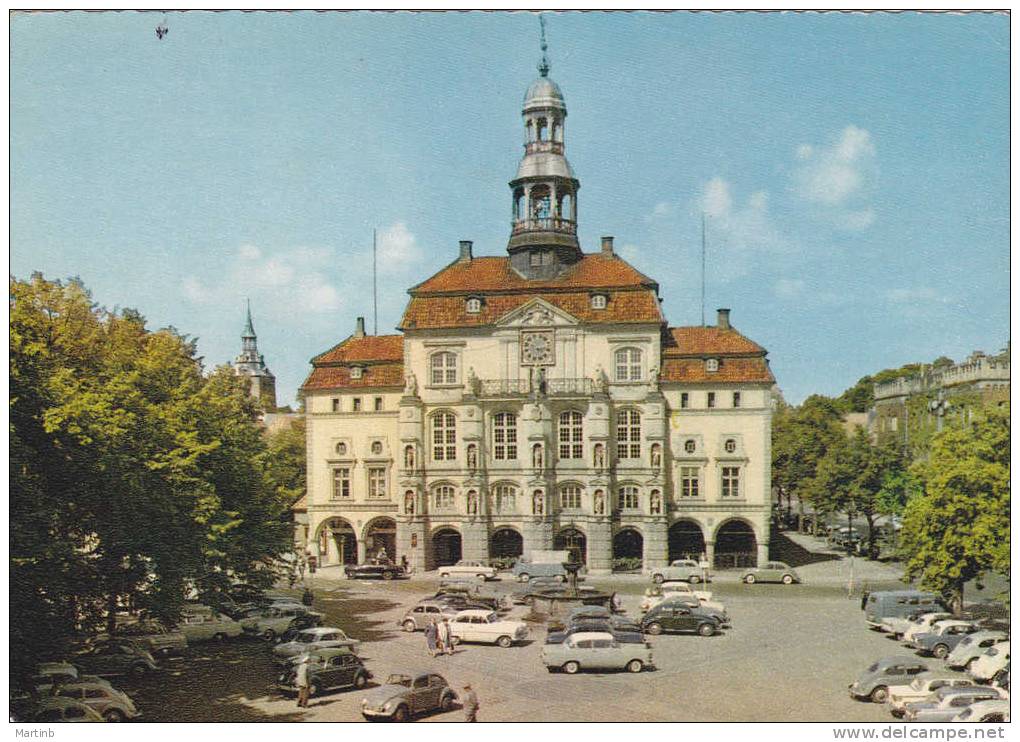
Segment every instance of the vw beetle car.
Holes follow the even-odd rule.
[[[1009,635],[1001,631],[983,630],[965,636],[950,653],[946,660],[947,667],[954,669],[968,669],[986,649],[997,643],[1007,640]]]
[[[56,692],[56,696],[72,699],[80,702],[94,710],[105,720],[109,722],[118,722],[138,718],[142,715],[137,709],[132,700],[122,691],[107,684],[88,681],[76,681],[59,686]]]
[[[989,647],[971,666],[968,672],[971,677],[981,682],[990,681],[997,673],[1008,665],[1010,660],[1010,641],[1004,641]]]
[[[848,686],[850,696],[859,699],[867,699],[875,703],[884,703],[888,697],[889,687],[897,685],[904,685],[920,674],[929,670],[926,663],[910,656],[887,656],[876,661],[862,672],[858,679]]]
[[[343,688],[363,689],[372,675],[365,667],[363,661],[348,648],[339,647],[321,649],[307,653],[308,667],[309,695],[313,697],[327,691]],[[292,662],[279,676],[274,688],[278,692],[286,694],[296,694],[299,690],[296,684],[297,664]]]
[[[656,604],[651,610],[662,609],[662,610],[679,608],[684,607],[692,609],[696,612],[713,618],[718,622],[720,626],[728,626],[730,623],[730,618],[724,609],[715,607],[717,603],[702,603],[693,598],[693,596],[677,595],[669,598],[669,599]]]
[[[74,657],[75,663],[89,673],[103,677],[108,676],[132,675],[139,678],[159,668],[149,651],[127,640],[106,640],[96,642],[88,649]]]
[[[36,723],[55,722],[102,722],[106,721],[100,714],[80,701],[68,698],[54,696],[43,699],[36,708],[31,717],[31,721]]]
[[[696,633],[706,637],[714,635],[719,629],[722,624],[716,618],[698,609],[685,605],[661,604],[652,609],[642,617],[641,625],[646,633],[656,635],[666,632]]]
[[[528,625],[521,621],[508,620],[502,619],[494,612],[479,610],[465,610],[456,615],[449,624],[454,643],[467,642],[494,643],[503,648],[507,648],[526,639],[529,632]]]
[[[656,568],[652,573],[652,578],[655,583],[660,584],[668,580],[685,581],[695,584],[705,581],[710,583],[712,575],[707,569],[703,570],[697,561],[689,559],[679,559],[672,562],[669,566],[662,568]]]
[[[549,671],[561,670],[568,674],[574,674],[582,670],[625,670],[635,673],[654,666],[651,647],[646,643],[622,643],[617,641],[612,634],[603,632],[581,632],[571,636],[561,643],[544,644],[541,653],[542,661]]]
[[[978,627],[973,623],[961,621],[945,621],[936,626],[933,631],[916,635],[912,641],[912,645],[921,654],[930,654],[939,659],[943,659],[968,635],[977,631]]]
[[[925,700],[906,704],[904,718],[909,721],[923,723],[929,723],[948,722],[969,706],[980,701],[1001,699],[1000,691],[994,688],[966,687],[942,688]]]
[[[384,685],[373,689],[363,698],[361,705],[362,714],[369,720],[386,719],[398,722],[405,721],[415,715],[437,710],[448,711],[453,707],[456,695],[445,679],[434,672],[420,671],[408,674],[390,674]]]
[[[409,610],[397,623],[408,633],[425,629],[427,625],[435,621],[454,618],[462,609],[458,606],[434,600],[424,600]]]
[[[759,567],[755,567],[747,570],[742,574],[741,579],[745,584],[754,584],[760,582],[778,582],[784,584],[800,583],[801,579],[795,570],[784,562],[770,561]]]

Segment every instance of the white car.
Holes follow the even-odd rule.
[[[270,642],[289,629],[294,620],[300,616],[308,616],[320,623],[325,614],[308,610],[304,606],[296,607],[278,607],[272,606],[257,611],[254,615],[244,618],[239,622],[244,632],[250,634],[257,635]]]
[[[465,642],[494,643],[505,649],[527,638],[529,629],[523,621],[501,619],[495,612],[484,610],[472,609],[459,612],[449,623],[454,643]]]
[[[996,673],[1003,669],[1010,660],[1010,641],[1004,641],[989,647],[971,666],[968,672],[971,677],[979,681],[990,681]]]
[[[497,571],[495,567],[489,566],[479,561],[462,560],[453,565],[442,566],[438,570],[440,577],[444,578],[457,575],[465,575],[479,578],[485,580],[490,580],[495,579],[497,575]]]
[[[40,695],[49,695],[55,682],[59,684],[68,682],[81,681],[95,682],[112,687],[108,680],[102,679],[94,675],[82,674],[77,666],[68,662],[42,662],[37,665],[31,681],[33,686]]]
[[[189,643],[205,641],[220,641],[241,636],[244,632],[242,625],[233,619],[213,611],[207,612],[183,612],[176,629],[184,634]]]
[[[34,710],[30,720],[35,723],[58,722],[103,722],[107,721],[97,711],[77,700],[56,696],[51,696],[43,699]]]
[[[951,613],[936,612],[938,613],[932,613],[924,614],[913,620],[910,624],[902,633],[901,639],[903,644],[909,645],[915,635],[931,631],[933,625],[940,621],[954,619]]]
[[[640,605],[641,612],[646,612],[655,606],[679,594],[695,596],[701,605],[725,614],[725,609],[722,603],[712,600],[713,592],[693,589],[689,583],[678,581],[667,581],[656,587],[647,589]]]
[[[917,675],[909,684],[889,686],[886,702],[892,715],[898,717],[904,714],[906,704],[923,700],[940,688],[945,687],[956,687],[973,685],[973,681],[965,676],[941,672],[928,672]]]
[[[350,638],[340,628],[326,627],[317,627],[300,631],[293,641],[285,642],[277,645],[273,650],[274,656],[281,659],[294,657],[301,654],[313,652],[320,649],[347,647],[353,649],[361,642]]]
[[[955,723],[983,723],[1010,722],[1010,703],[1009,699],[992,700],[980,701],[969,706],[960,712],[951,722]]]
[[[982,630],[973,633],[963,639],[946,658],[946,665],[952,669],[969,668],[970,664],[976,661],[987,649],[995,644],[1008,640],[1008,635],[1002,631]]]

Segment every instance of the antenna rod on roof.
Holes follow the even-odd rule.
[[[701,326],[705,327],[705,283],[706,239],[705,215],[702,211],[701,216],[702,237],[701,244],[702,249],[701,253]]]
[[[377,267],[376,229],[373,227],[373,335],[378,335],[377,300]]]

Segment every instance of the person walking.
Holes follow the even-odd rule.
[[[430,656],[435,657],[437,652],[438,629],[434,620],[426,626],[424,631],[426,644],[430,654]]]
[[[461,696],[461,701],[465,716],[465,722],[477,722],[477,712],[480,705],[476,694],[470,684],[465,684]]]
[[[295,682],[298,688],[297,705],[300,708],[307,708],[309,699],[310,692],[308,672],[309,668],[309,658],[306,654],[299,662],[296,671],[296,678]]]
[[[439,634],[442,644],[442,648],[446,655],[453,655],[453,638],[451,628],[448,620],[444,618],[439,626]]]

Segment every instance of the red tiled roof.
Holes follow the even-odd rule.
[[[663,366],[660,372],[660,382],[691,383],[711,382],[720,383],[774,383],[775,379],[764,356],[746,357],[721,358],[718,371],[708,373],[703,359],[666,357],[663,361]]]
[[[365,362],[403,361],[403,335],[380,335],[378,336],[349,337],[329,350],[312,359],[313,364]]]
[[[604,288],[641,287],[657,288],[656,282],[640,273],[619,256],[595,253],[586,255],[557,278],[548,280],[528,280],[513,270],[508,257],[488,256],[478,257],[468,261],[453,263],[408,291],[414,296],[431,293],[477,293],[552,290],[558,289],[567,290]]]
[[[369,365],[364,368],[361,378],[357,379],[351,378],[349,367],[339,366],[316,366],[312,371],[301,388],[305,390],[323,390],[341,388],[382,387],[402,387],[404,383],[403,364],[383,364]]]
[[[695,326],[669,328],[662,338],[662,348],[664,357],[702,356],[711,355],[762,355],[766,353],[765,349],[747,338],[732,328],[725,330],[715,327],[706,327]]]
[[[548,294],[539,292],[512,294],[492,294],[485,297],[480,312],[467,313],[465,297],[460,296],[441,296],[411,297],[400,324],[401,329],[415,329],[483,326],[493,324],[506,314],[538,297],[584,322],[599,323],[658,323],[664,321],[656,294],[651,289],[607,291],[608,301],[605,309],[598,310],[591,308],[591,295],[587,292],[555,293]]]

